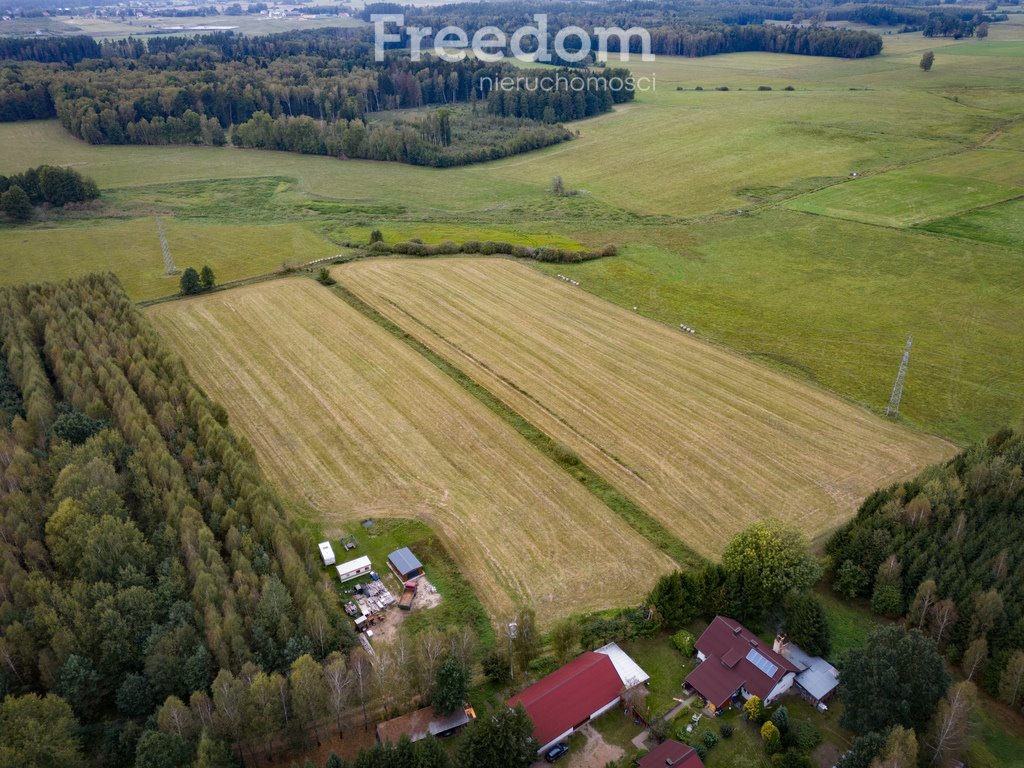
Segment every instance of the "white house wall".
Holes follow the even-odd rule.
[[[589,720],[594,720],[617,706],[621,698],[617,697],[616,698],[589,716]]]
[[[541,747],[538,751],[539,755],[543,753],[559,742],[573,734],[574,729],[570,728],[551,741]]]
[[[788,690],[793,684],[795,677],[795,673],[791,672],[788,672],[773,689],[769,694],[765,701],[766,705],[772,702]]]

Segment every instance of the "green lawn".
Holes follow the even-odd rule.
[[[974,734],[968,753],[969,764],[974,768],[1022,768],[1024,764],[1024,733],[1012,730],[1019,725],[1019,721],[1002,723],[997,716],[989,712],[983,705],[975,717]]]
[[[649,691],[647,702],[652,716],[661,716],[678,703],[674,699],[683,697],[682,682],[694,666],[693,658],[685,659],[672,644],[669,635],[658,635],[651,638],[644,638],[628,641],[620,644],[623,650],[633,658],[637,663],[651,678],[648,685]]]
[[[866,609],[849,603],[838,597],[827,587],[822,586],[816,593],[824,608],[832,639],[832,651],[829,658],[836,664],[846,652],[852,649],[863,647],[870,632],[885,621]]]
[[[770,768],[771,764],[770,758],[765,754],[758,730],[755,726],[745,721],[737,710],[731,709],[715,719],[703,718],[694,734],[698,739],[704,731],[711,730],[720,735],[719,729],[722,724],[731,724],[735,727],[731,738],[723,738],[709,751],[704,763],[707,768]]]
[[[632,743],[632,739],[641,733],[646,728],[641,724],[636,723],[633,716],[624,714],[621,709],[615,708],[594,722],[594,726],[606,742],[620,747],[629,753],[637,751]]]

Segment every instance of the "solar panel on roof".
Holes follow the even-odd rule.
[[[771,678],[775,675],[778,669],[777,665],[771,662],[755,649],[752,649],[747,652],[746,659],[753,664],[767,676]]]

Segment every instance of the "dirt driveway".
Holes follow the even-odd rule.
[[[561,768],[604,768],[608,762],[618,760],[625,753],[622,748],[605,742],[602,736],[590,724],[577,732],[585,736],[587,742],[581,747],[576,748],[555,764]],[[533,768],[538,768],[549,765],[544,761],[540,760],[534,764]]]

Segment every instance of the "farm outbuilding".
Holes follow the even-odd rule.
[[[334,552],[332,546],[329,541],[324,541],[319,544],[319,550],[325,566],[334,565],[336,561]]]
[[[372,566],[370,558],[366,556],[361,557],[336,566],[340,581],[345,582],[358,577],[362,575],[370,573]]]
[[[786,642],[784,637],[778,636],[772,649],[793,663],[799,670],[794,681],[796,687],[801,696],[817,707],[824,708],[828,699],[833,695],[839,684],[839,671],[823,658],[810,655],[794,643]]]
[[[376,728],[377,742],[383,744],[389,743],[397,744],[403,736],[408,737],[412,743],[430,736],[441,738],[457,734],[476,717],[474,710],[468,707],[458,709],[452,714],[446,716],[438,715],[432,707],[426,707],[408,714],[378,724]]]
[[[422,564],[411,551],[407,546],[390,553],[388,557],[388,563],[400,581],[404,582],[417,577],[424,573],[424,568]]]
[[[611,643],[596,651],[588,651],[510,699],[507,704],[512,707],[522,703],[534,724],[533,738],[541,745],[541,753],[571,735],[575,730],[619,705],[624,692],[643,684],[650,678],[617,644]]]

